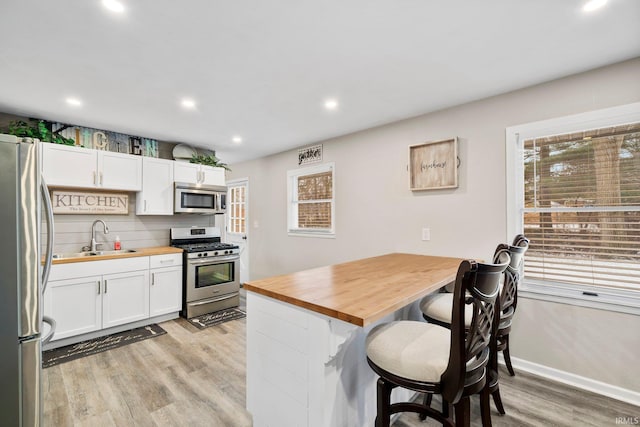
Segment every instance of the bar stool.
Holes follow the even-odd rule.
[[[489,391],[500,414],[506,414],[502,403],[498,385],[497,353],[502,351],[508,371],[511,375],[515,375],[511,363],[509,349],[509,334],[517,303],[517,290],[520,280],[520,271],[523,260],[524,254],[528,248],[529,240],[523,235],[516,235],[512,245],[500,244],[496,250],[496,254],[501,251],[507,251],[511,259],[510,264],[505,272],[505,277],[496,312],[499,317],[494,323],[496,329],[493,333],[496,341],[492,347],[492,357],[489,364]],[[421,301],[420,306],[424,318],[429,322],[448,328],[451,322],[451,314],[453,294],[446,292],[429,295]],[[487,399],[486,406],[483,410],[484,426],[491,426],[489,404]],[[466,317],[465,322],[466,329],[470,327],[470,319]]]
[[[397,321],[379,325],[368,334],[366,342],[367,362],[379,378],[377,384],[377,408],[376,427],[389,427],[391,414],[401,412],[414,412],[434,418],[446,426],[470,425],[470,411],[469,396],[480,393],[486,386],[486,369],[490,353],[489,347],[496,301],[499,291],[499,281],[510,260],[508,252],[502,251],[495,264],[483,264],[468,260],[461,263],[458,270],[453,293],[453,308],[450,329],[420,321]],[[415,402],[390,403],[391,391],[398,386],[430,395],[441,394],[443,401],[442,412],[437,411],[428,405]],[[467,312],[471,312],[471,323],[469,329],[465,328],[464,321]]]

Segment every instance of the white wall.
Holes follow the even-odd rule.
[[[293,150],[253,161],[233,165],[229,178],[250,177],[250,256],[251,278],[255,279],[333,263],[396,251],[489,259],[498,241],[510,241],[513,236],[506,236],[505,155],[505,127],[640,101],[640,58],[502,95],[322,142],[324,147],[324,160],[336,163],[336,239],[289,237],[286,231],[286,171],[297,167],[297,151]],[[640,317],[629,315],[601,315],[595,310],[549,303],[527,302],[522,298],[513,332],[512,355],[524,359],[629,389],[639,391],[640,365],[637,360]],[[408,190],[407,158],[409,145],[453,137],[459,137],[461,163],[458,189],[413,193]],[[431,241],[421,242],[421,227],[431,228]],[[606,334],[602,321],[618,331],[614,335]],[[626,342],[634,351],[621,351]],[[594,362],[601,365],[599,369],[593,369]],[[349,114],[348,108],[339,114]]]

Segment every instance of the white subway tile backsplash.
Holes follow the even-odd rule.
[[[169,245],[169,229],[173,227],[208,226],[216,226],[224,228],[224,216],[182,214],[169,216],[135,216],[135,201],[136,193],[129,193],[130,214],[126,215],[54,215],[54,252],[73,252],[80,251],[82,247],[90,244],[91,236],[91,226],[96,219],[102,219],[109,226],[109,234],[104,235],[102,225],[96,225],[96,242],[105,244],[105,249],[111,249],[117,236],[121,237],[122,249],[130,249]],[[43,235],[41,240],[43,253],[46,245],[45,235],[46,231],[46,225],[43,219]]]

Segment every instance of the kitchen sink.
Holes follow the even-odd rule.
[[[96,256],[103,255],[115,255],[131,253],[135,253],[136,250],[127,249],[129,250],[117,250],[95,251],[87,251],[72,253],[56,253],[52,255],[53,259],[61,259],[76,258]]]

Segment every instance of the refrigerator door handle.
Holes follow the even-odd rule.
[[[43,319],[42,317],[43,322],[49,324],[51,329],[50,330],[47,335],[42,338],[42,345],[47,344],[53,338],[55,331],[56,327],[56,323],[54,319],[50,318],[49,316],[43,315]]]
[[[44,179],[44,177],[41,177],[41,191],[47,216],[46,215],[47,229],[47,236],[46,257],[42,275],[42,296],[46,288],[52,263],[53,255],[54,233],[54,229],[53,210],[48,188]]]

